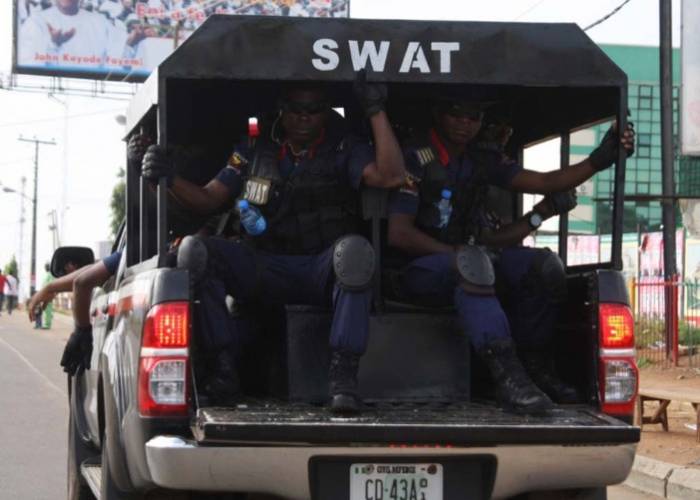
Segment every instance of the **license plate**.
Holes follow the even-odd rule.
[[[443,468],[441,464],[429,463],[357,463],[350,466],[350,500],[443,500]]]

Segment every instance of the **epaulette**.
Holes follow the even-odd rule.
[[[421,167],[424,167],[430,163],[436,161],[435,155],[431,147],[423,147],[415,150],[416,156],[418,160]]]

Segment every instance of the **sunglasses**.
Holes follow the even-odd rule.
[[[328,110],[328,103],[322,101],[314,102],[285,101],[282,105],[283,111],[295,114],[305,114],[314,115],[322,113]]]
[[[458,119],[466,118],[472,121],[482,121],[484,114],[482,111],[476,111],[464,109],[459,107],[454,106],[445,110],[445,113],[451,117]]]

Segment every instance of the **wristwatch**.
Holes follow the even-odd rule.
[[[527,215],[527,220],[528,224],[532,230],[537,230],[543,224],[543,218],[538,212],[534,211]]]

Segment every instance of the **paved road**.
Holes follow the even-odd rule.
[[[4,313],[0,318],[0,416],[3,424],[0,429],[0,500],[46,500],[65,498],[67,399],[66,378],[57,363],[69,332],[68,318],[57,318],[53,331],[32,330],[26,315],[15,312],[11,317]]]
[[[5,313],[0,318],[0,416],[4,425],[0,426],[0,500],[48,500],[65,498],[67,406],[66,379],[58,364],[64,344],[69,334],[71,323],[68,318],[57,315],[53,331],[33,330],[25,315],[16,313],[9,317]],[[609,489],[609,500],[652,500],[658,497],[643,494],[622,485]]]

